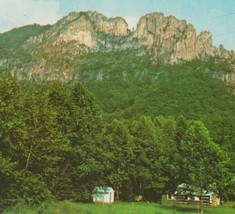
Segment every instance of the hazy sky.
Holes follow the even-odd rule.
[[[121,16],[125,18],[129,24],[130,28],[135,27],[136,23],[140,17],[151,12],[162,12],[166,15],[173,15],[179,19],[186,19],[189,23],[193,24],[196,29],[198,34],[204,30],[210,31],[213,35],[213,41],[216,46],[223,44],[225,48],[235,50],[235,0],[0,0],[0,32],[4,32],[13,28],[28,24],[38,23],[39,24],[52,24],[72,11],[95,10],[109,17]]]

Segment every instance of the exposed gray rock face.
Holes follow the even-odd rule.
[[[6,61],[6,59],[0,59],[0,66],[8,66],[11,70],[19,79],[29,78],[37,78],[45,80],[52,80],[57,79],[63,81],[68,81],[75,77],[79,79],[79,73],[75,74],[76,66],[79,62],[79,56],[85,52],[120,50],[132,48],[141,50],[150,53],[155,62],[172,64],[195,59],[205,60],[212,57],[223,59],[229,62],[234,72],[227,74],[219,71],[213,76],[234,85],[235,61],[235,55],[233,51],[229,51],[220,46],[219,48],[212,46],[212,35],[208,32],[202,32],[198,35],[192,25],[183,20],[179,20],[172,16],[167,17],[160,13],[152,13],[144,16],[139,20],[136,31],[129,31],[127,22],[122,17],[108,18],[95,11],[89,11],[85,12],[73,12],[63,18],[44,32],[37,36],[31,37],[25,42],[23,46],[26,52],[30,54],[34,60],[19,67],[10,63],[19,59],[13,59]]]
[[[75,42],[81,45],[84,45],[89,48],[97,48],[99,45],[99,39],[97,35],[98,33],[102,33],[113,36],[118,36],[120,37],[128,35],[128,26],[125,20],[121,17],[113,18],[108,19],[103,15],[95,11],[87,11],[89,12],[84,12],[76,13],[78,12],[73,12],[59,21],[49,30],[45,34],[30,38],[28,41],[29,44],[46,42],[48,41],[53,44],[60,43],[67,43],[71,41]]]
[[[153,13],[145,16],[141,18],[137,26],[137,37],[140,38],[145,39],[145,44],[154,56],[155,58],[164,63],[175,63],[181,60],[190,60],[196,57],[195,45],[196,39],[196,32],[192,25],[187,25],[186,21],[182,20],[180,21],[176,19],[176,18],[172,16],[168,17],[164,17],[163,13]]]
[[[137,31],[137,37],[140,38],[145,39],[145,43],[144,43],[153,54],[153,55],[164,63],[176,63],[183,60],[204,59],[208,57],[214,57],[220,54],[217,48],[213,47],[212,42],[212,37],[211,33],[207,32],[202,32],[197,37],[196,31],[192,25],[187,23],[185,20],[179,20],[172,16],[166,17],[161,13],[153,13],[145,16],[141,18],[138,24]]]

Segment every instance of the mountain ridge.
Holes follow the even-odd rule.
[[[21,51],[27,54],[22,64],[19,55],[7,59],[3,57],[0,60],[0,69],[6,71],[10,72],[19,79],[58,80],[65,82],[71,81],[77,71],[76,65],[79,63],[79,57],[85,53],[91,52],[135,49],[139,50],[139,54],[149,54],[154,64],[169,64],[180,63],[184,61],[190,61],[195,59],[206,60],[213,58],[218,61],[225,62],[229,65],[229,71],[218,70],[213,76],[222,80],[231,85],[235,85],[235,56],[234,51],[225,50],[222,45],[219,47],[212,46],[212,34],[208,32],[201,32],[198,36],[194,27],[185,20],[180,20],[172,16],[166,16],[162,13],[156,12],[148,14],[140,18],[136,30],[130,30],[125,19],[121,17],[111,18],[107,18],[102,14],[95,11],[83,11],[79,12],[72,12],[58,21],[57,23],[47,28],[43,31],[26,39],[20,47]],[[20,63],[16,65],[16,60]]]

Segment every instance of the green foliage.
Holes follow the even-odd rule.
[[[38,35],[51,26],[31,25],[0,34],[0,59],[19,58],[11,65],[18,68],[33,62],[37,55],[61,67],[65,64],[71,66],[76,72],[73,77],[79,76],[88,88],[76,81],[66,85],[60,82],[19,82],[10,75],[0,75],[0,209],[16,204],[35,205],[45,201],[54,200],[90,201],[93,188],[97,185],[109,185],[115,188],[117,200],[133,201],[140,194],[145,200],[156,201],[163,192],[174,192],[179,184],[186,183],[200,190],[205,189],[216,191],[223,197],[234,198],[235,122],[233,89],[210,77],[216,71],[231,72],[230,64],[220,59],[209,59],[203,62],[198,60],[174,65],[152,64],[151,54],[144,54],[141,49],[118,51],[88,53],[78,58],[71,42],[66,44],[66,53],[75,52],[72,58],[67,57],[60,47],[55,47],[52,55],[47,53],[47,46],[30,55],[22,46],[29,37]],[[99,213],[95,209],[75,207],[69,201],[65,206],[49,205],[37,207],[39,213],[65,213],[74,212]],[[99,34],[100,38],[106,36],[106,41],[113,40],[115,45],[123,42],[120,38]],[[141,213],[142,208],[128,208],[135,213]],[[156,209],[143,209],[143,213],[157,212]],[[110,206],[108,213],[117,211]],[[226,150],[231,160],[227,156],[222,149]],[[125,212],[127,208],[119,208]],[[166,213],[161,209],[158,213]],[[23,209],[23,213],[29,212]],[[56,61],[54,55],[58,56]]]
[[[178,118],[162,116],[153,117],[143,116],[130,120],[114,120],[110,123],[104,124],[98,107],[86,87],[79,83],[75,83],[70,85],[59,82],[20,82],[8,75],[1,75],[0,80],[0,168],[0,182],[1,187],[0,198],[0,209],[16,204],[27,204],[32,205],[51,200],[91,201],[92,191],[96,185],[109,185],[115,188],[117,199],[128,201],[134,201],[136,196],[143,195],[145,200],[154,201],[158,200],[161,193],[169,191],[173,192],[179,183],[186,182],[199,186],[197,176],[202,175],[200,180],[204,189],[211,186],[223,196],[228,193],[231,198],[234,194],[231,189],[233,185],[232,172],[229,168],[232,164],[219,146],[214,143],[207,130],[202,122],[188,121],[183,115]]]
[[[102,175],[103,165],[103,158],[96,158],[102,153],[103,149],[101,146],[101,131],[103,127],[100,115],[98,109],[90,95],[84,87],[79,84],[69,87],[57,82],[50,82],[38,84],[27,82],[18,82],[9,75],[0,77],[1,86],[0,87],[0,135],[1,143],[0,156],[1,162],[0,181],[4,191],[0,193],[0,200],[2,209],[9,201],[14,204],[17,203],[36,204],[52,198],[61,199],[82,200],[90,200],[92,189],[100,179]]]
[[[235,201],[235,197],[234,193],[235,187],[235,176],[230,180],[229,184],[229,188],[227,189],[229,189],[228,194],[229,199]]]
[[[16,28],[10,31],[0,34],[0,58],[6,58],[14,56],[16,56],[16,55],[22,58],[22,56],[20,56],[22,53],[27,55],[23,50],[22,45],[29,37],[34,36],[35,36],[41,33],[45,30],[49,28],[49,26],[42,26],[38,25],[34,24],[36,25],[30,25],[18,28]]]
[[[190,125],[185,134],[180,144],[180,153],[182,156],[180,163],[181,170],[182,182],[195,187],[194,191],[200,193],[203,189],[219,193],[219,195],[223,196],[223,188],[227,188],[229,179],[230,180],[227,166],[228,160],[225,154],[211,139],[208,132],[203,123],[199,121],[195,121]]]
[[[233,89],[218,80],[211,78],[211,73],[218,71],[228,72],[228,63],[222,61],[218,59],[208,59],[208,61],[202,61],[196,60],[175,65],[156,65],[152,63],[150,55],[144,55],[140,56],[137,50],[130,50],[126,51],[116,51],[104,53],[98,52],[86,55],[79,61],[78,68],[79,73],[89,89],[94,96],[103,113],[104,120],[109,122],[115,119],[121,119],[131,120],[136,119],[144,115],[154,117],[158,115],[180,117],[181,115],[190,120],[201,120],[207,127],[214,141],[219,144],[230,153],[230,157],[234,160],[235,136],[234,132],[235,126],[235,116],[234,111],[235,107],[234,96],[232,92]]]
[[[30,173],[32,172],[24,170],[22,171],[17,171],[15,174],[15,179],[14,183],[11,184],[11,199],[13,199],[18,203],[22,203],[30,205],[39,204],[43,201],[48,200],[53,198],[51,194],[45,181],[41,175]]]
[[[131,163],[134,159],[134,155],[133,150],[134,146],[133,141],[133,137],[129,132],[127,128],[123,122],[114,120],[112,124],[106,126],[106,132],[110,135],[109,142],[105,142],[110,144],[109,145],[109,152],[113,154],[112,155],[110,159],[109,158],[111,168],[109,169],[108,170],[108,182],[113,185],[117,192],[117,198],[119,201],[119,194],[120,188],[123,193],[122,198],[123,199],[128,199],[129,195],[128,197],[129,191],[127,194],[125,188],[123,188],[125,182],[129,181],[129,176],[131,168]]]
[[[0,153],[0,187],[1,191],[0,200],[1,203],[3,199],[8,198],[10,193],[11,183],[14,182],[14,171],[16,163],[13,162],[8,158],[3,157],[2,153]],[[3,203],[0,209],[4,207],[4,205]]]

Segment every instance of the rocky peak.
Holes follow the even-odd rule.
[[[108,34],[110,34],[116,36],[126,36],[128,32],[128,26],[126,22],[123,18],[119,17],[113,18],[108,18],[101,14],[95,11],[89,11],[85,12],[82,12],[70,15],[68,16],[76,17],[72,20],[74,24],[75,23],[79,23],[80,24],[85,21],[90,23],[92,25],[92,29],[88,27],[89,28],[82,28],[78,30],[82,31],[86,31],[93,30],[98,32],[102,32]]]
[[[212,42],[212,34],[210,32],[204,31],[198,35],[196,40],[195,47],[196,57],[200,59],[206,59],[208,56],[213,57],[216,55],[217,51],[215,47],[213,47]]]
[[[141,18],[137,26],[137,38],[145,38],[145,44],[148,48],[154,55],[156,58],[164,63],[175,63],[179,61],[186,60],[191,60],[196,58],[200,58],[208,56],[215,56],[215,49],[212,45],[212,38],[211,34],[207,32],[203,32],[197,37],[196,31],[192,25],[187,23],[185,20],[179,20],[172,16],[167,17],[160,13],[151,13]]]
[[[107,43],[107,36],[113,36],[117,39],[121,39],[123,45],[118,48],[128,47],[128,48],[132,47],[132,41],[136,47],[146,47],[148,51],[152,54],[154,59],[164,63],[175,63],[186,60],[199,59],[204,59],[217,56],[222,57],[231,57],[231,53],[220,48],[217,48],[212,45],[212,35],[208,32],[201,32],[198,36],[193,26],[184,20],[179,20],[173,16],[166,16],[162,13],[151,13],[144,16],[139,20],[136,31],[132,32],[129,31],[127,22],[122,17],[108,18],[101,14],[95,11],[87,11],[85,12],[72,12],[60,20],[44,33],[38,36],[30,38],[27,43],[31,46],[34,43],[43,43],[49,45],[47,46],[72,42],[78,46],[83,45],[90,49],[98,49],[106,45],[105,49],[113,48],[112,42],[110,39]]]
[[[128,33],[128,25],[124,19],[120,17],[112,18],[108,18],[101,14],[95,11],[87,11],[85,12],[73,12],[69,14],[60,20],[51,28],[43,35],[38,35],[40,36],[30,38],[29,43],[42,43],[44,38],[50,43],[56,44],[59,43],[64,42],[66,43],[72,41],[77,42],[78,44],[87,46],[89,48],[98,48],[97,34],[102,33],[109,35],[118,36],[126,36]]]
[[[185,20],[179,20],[173,16],[166,16],[162,13],[151,13],[144,16],[139,20],[136,31],[132,31],[128,30],[128,24],[122,17],[108,18],[101,14],[95,11],[86,11],[84,12],[72,12],[60,20],[54,25],[39,35],[30,37],[23,45],[26,52],[33,56],[35,62],[26,66],[30,73],[39,73],[42,77],[46,72],[58,74],[57,79],[64,79],[69,80],[73,73],[73,69],[70,65],[75,65],[79,55],[85,52],[103,50],[107,51],[115,49],[123,50],[124,49],[137,49],[143,52],[146,51],[151,54],[154,61],[160,63],[168,63],[172,64],[187,60],[199,59],[206,60],[212,57],[224,59],[231,64],[231,68],[235,71],[235,55],[233,51],[228,51],[221,46],[217,48],[213,46],[211,33],[207,32],[201,32],[198,36],[194,27]],[[223,79],[229,79],[230,82],[234,81],[234,75],[226,74],[229,78],[220,78]]]
[[[195,28],[184,20],[179,20],[173,16],[166,16],[162,13],[154,12],[156,13],[151,13],[144,16],[139,20],[137,27],[136,37],[142,41],[142,45],[145,45],[148,49],[153,55],[155,59],[163,63],[175,63],[186,60],[200,59],[204,60],[208,58],[215,57],[230,59],[234,59],[235,56],[233,51],[229,51],[223,48],[217,48],[213,46],[212,41],[212,34],[206,31],[202,32],[198,35],[197,34]]]

